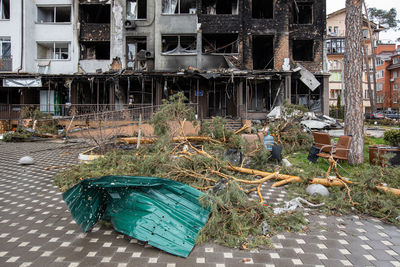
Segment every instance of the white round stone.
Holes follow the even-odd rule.
[[[32,157],[28,156],[25,156],[21,158],[18,162],[19,164],[24,165],[31,165],[35,163],[34,159]]]
[[[308,186],[306,190],[306,193],[313,196],[314,195],[320,195],[325,197],[329,197],[329,193],[328,189],[324,186],[320,184],[312,184]]]

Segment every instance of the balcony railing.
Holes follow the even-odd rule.
[[[8,57],[10,58],[0,58],[0,72],[6,71],[9,72],[7,71],[12,71],[12,57]]]

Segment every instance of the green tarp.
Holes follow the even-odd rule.
[[[139,240],[148,242],[148,244],[175,255],[185,257],[189,255],[195,244],[197,236],[208,220],[210,211],[202,207],[199,200],[203,193],[187,185],[172,180],[150,177],[122,176],[106,176],[96,179],[85,179],[64,193],[63,197],[73,217],[83,232],[89,231],[101,218],[111,222],[115,230]]]

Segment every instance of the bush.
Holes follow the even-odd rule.
[[[338,119],[344,120],[345,109],[344,106],[337,107],[333,106],[330,107],[329,115],[330,117]]]
[[[389,130],[384,133],[384,140],[390,144],[390,145],[395,146],[400,146],[400,129],[397,130],[393,129],[391,130]]]
[[[26,141],[30,138],[32,137],[32,133],[29,132],[22,128],[18,127],[15,132],[12,132],[4,134],[3,139],[4,142],[22,142]]]

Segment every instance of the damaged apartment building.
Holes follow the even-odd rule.
[[[104,110],[117,110],[139,107],[152,109],[161,104],[162,100],[179,91],[183,91],[189,102],[195,106],[199,119],[220,116],[242,119],[265,119],[268,112],[286,100],[292,103],[303,105],[316,112],[328,113],[329,107],[328,78],[324,55],[324,43],[326,23],[326,1],[307,0],[100,0],[18,1],[1,0],[0,37],[0,114],[1,118],[18,112],[25,105],[40,105],[40,110],[60,116]]]

